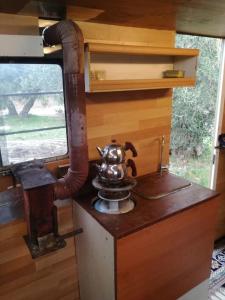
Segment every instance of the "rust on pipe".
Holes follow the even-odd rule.
[[[69,20],[65,20],[46,28],[43,32],[43,41],[49,45],[54,45],[61,44],[63,49],[63,70],[65,95],[66,117],[67,121],[68,143],[69,149],[70,167],[67,174],[63,178],[59,179],[55,185],[55,195],[57,199],[64,199],[73,196],[83,185],[86,180],[88,173],[88,152],[86,128],[86,108],[85,97],[84,74],[84,44],[82,32],[78,26],[73,22]]]

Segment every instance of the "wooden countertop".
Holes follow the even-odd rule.
[[[114,238],[119,239],[130,234],[178,213],[189,208],[216,197],[218,193],[202,186],[193,183],[189,187],[172,194],[163,197],[159,199],[150,200],[133,193],[136,203],[135,208],[130,212],[125,214],[117,215],[104,214],[96,211],[92,206],[91,203],[95,194],[90,195],[77,198],[75,201],[99,222]],[[173,186],[176,181],[175,187],[180,181],[180,186],[184,186],[187,182],[183,179],[170,173],[165,173],[161,176],[157,173],[153,173],[136,179],[138,182],[137,187],[140,191],[140,186],[142,186],[144,195],[146,193],[146,189],[159,192],[165,192],[169,186]],[[146,181],[148,183],[149,178],[149,184],[146,185]]]

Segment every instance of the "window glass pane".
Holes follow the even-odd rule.
[[[222,51],[222,40],[214,38],[177,34],[176,39],[177,47],[186,48],[195,48],[200,49],[200,55],[198,61],[196,86],[193,88],[182,88],[174,89],[173,104],[173,117],[171,137],[171,147],[170,170],[174,173],[195,182],[208,187],[210,186],[212,163],[213,146],[215,130],[215,125],[216,111],[218,96],[218,89],[220,81],[221,57]]]
[[[67,154],[67,145],[64,102],[63,91],[62,70],[60,66],[56,64],[6,64],[4,63],[0,65],[0,139],[1,161],[3,166],[35,159],[42,159]]]

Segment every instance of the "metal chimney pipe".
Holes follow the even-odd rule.
[[[82,32],[78,26],[70,20],[65,20],[44,29],[43,34],[44,42],[49,45],[53,45],[62,44],[63,53],[65,100],[68,137],[69,150],[70,166],[67,174],[56,183],[54,188],[56,199],[64,199],[73,196],[83,185],[86,180],[88,173],[88,152],[86,128],[86,108],[85,97],[84,74],[84,44]]]

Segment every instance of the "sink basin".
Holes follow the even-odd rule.
[[[156,173],[150,174],[139,178],[137,182],[138,182],[136,186],[133,191],[138,195],[146,199],[153,200],[162,198],[178,192],[189,188],[193,184],[187,180],[170,173],[167,172],[162,174]]]

